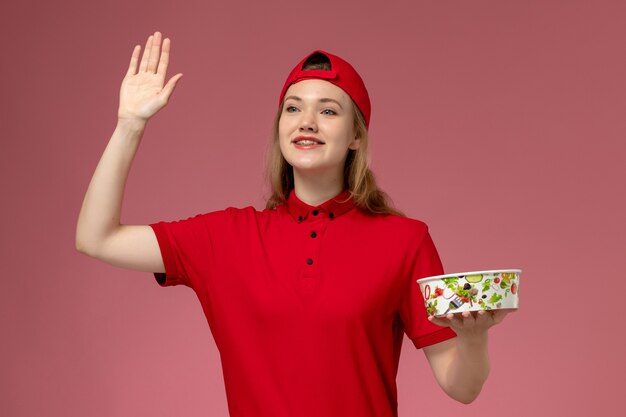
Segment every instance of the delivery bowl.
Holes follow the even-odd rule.
[[[441,275],[422,278],[417,280],[424,298],[425,305],[428,315],[444,316],[450,313],[459,313],[467,311],[493,310],[500,309],[517,309],[519,302],[519,287],[520,269],[505,269],[500,270],[478,271]]]

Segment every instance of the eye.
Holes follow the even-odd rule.
[[[334,110],[330,109],[326,109],[321,113],[328,115],[335,115],[337,114]],[[326,113],[329,112],[331,113]]]
[[[297,108],[293,106],[287,106],[286,108],[285,106],[285,111],[289,113],[293,112],[290,110],[292,109],[297,110]]]

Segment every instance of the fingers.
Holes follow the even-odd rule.
[[[148,63],[147,71],[151,73],[156,73],[156,70],[159,59],[161,43],[161,33],[157,31],[154,35],[152,44],[149,58]]]
[[[158,31],[148,37],[139,66],[139,72],[147,72],[156,73],[164,77],[167,71],[169,60],[171,40],[168,38],[163,39],[162,52],[161,49],[161,33]],[[127,74],[128,75],[133,75],[137,73],[137,62],[141,47],[137,44],[133,51]]]
[[[445,327],[449,327],[450,325],[449,321],[444,317],[440,317],[430,316],[427,318],[433,323],[437,325]]]
[[[170,46],[171,42],[169,38],[165,38],[163,41],[163,45],[159,62],[157,70],[157,74],[158,74],[164,77],[167,71],[169,60]]]
[[[450,313],[445,316],[437,317],[429,316],[428,318],[431,322],[440,326],[450,327],[457,331],[469,331],[481,329],[487,329],[500,322],[502,319],[497,316],[494,311],[485,311],[481,310],[474,313],[468,311],[461,313]]]
[[[510,311],[502,310],[497,310],[493,312],[493,324],[498,324],[503,321],[505,317],[509,312]]]
[[[451,327],[456,328],[463,328],[465,324],[469,328],[474,320],[470,312],[464,312],[461,314],[457,314],[449,313],[446,317]]]
[[[136,74],[137,68],[137,64],[140,51],[141,47],[140,45],[136,45],[133,50],[126,76],[127,75],[132,75]]]
[[[146,43],[140,64],[139,71],[140,72],[145,72],[147,69],[148,61],[150,53],[153,40],[153,35],[150,35]]]
[[[431,322],[440,326],[452,327],[456,328],[460,328],[467,324],[468,325],[473,324],[475,320],[473,315],[468,311],[461,313],[448,313],[447,315],[438,317],[432,316],[427,317]]]
[[[475,318],[475,323],[477,326],[484,327],[489,327],[491,324],[492,319],[493,321],[493,314],[486,312],[488,311],[481,310],[476,313],[477,314]]]
[[[484,335],[488,329],[504,320],[504,317],[511,311],[503,310],[490,310],[488,311],[481,310],[473,312],[467,311],[460,313],[450,313],[445,316],[437,317],[429,316],[428,320],[437,325],[451,328],[459,335],[473,336]]]

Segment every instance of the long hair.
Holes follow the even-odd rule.
[[[364,117],[356,104],[352,101],[354,125],[355,131],[361,143],[357,150],[349,149],[344,168],[344,189],[348,189],[354,200],[355,205],[366,212],[372,213],[392,214],[407,217],[404,213],[394,207],[392,201],[388,195],[377,186],[373,172],[369,169],[368,132]],[[275,209],[279,204],[284,204],[289,193],[295,187],[293,171],[293,167],[286,161],[280,149],[278,129],[284,103],[280,105],[275,117],[272,129],[272,137],[266,152],[265,176],[271,192],[266,204],[266,209]],[[311,56],[303,66],[303,70],[317,69],[330,71],[330,63],[327,57],[319,53]]]

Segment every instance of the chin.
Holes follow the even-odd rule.
[[[297,161],[286,161],[295,169],[301,171],[309,171],[322,169],[325,168],[315,163],[304,163]]]

